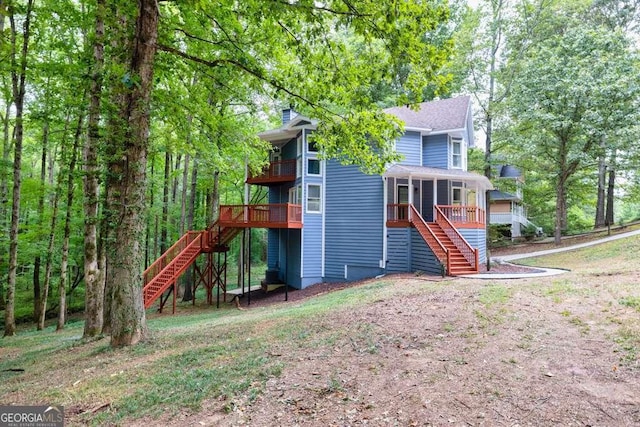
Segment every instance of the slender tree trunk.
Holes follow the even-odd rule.
[[[180,235],[182,235],[187,231],[188,227],[186,227],[186,210],[187,202],[188,188],[189,168],[190,158],[189,154],[186,154],[184,160],[184,165],[182,178],[181,199],[181,205],[180,228]]]
[[[9,158],[11,149],[10,145],[9,130],[9,120],[11,112],[11,103],[7,98],[3,120],[2,157],[2,166],[0,169],[0,229],[2,232],[0,235],[0,310],[4,309],[6,304],[4,288],[5,284],[4,275],[4,269],[5,263],[7,227],[8,197],[8,176],[9,178],[8,167],[5,172],[4,165],[9,165]]]
[[[211,223],[215,222],[218,218],[219,214],[220,192],[219,185],[219,171],[216,171],[213,173],[214,177],[213,184],[213,188],[210,194],[211,195],[210,204],[209,222]]]
[[[185,223],[186,219],[186,211],[187,197],[188,183],[189,173],[188,175],[190,158],[189,154],[186,154],[184,158],[184,165],[182,178],[181,193],[181,205],[180,228],[180,236],[184,235],[186,231]],[[191,269],[187,269],[186,274],[182,276],[182,285],[181,287],[183,299],[186,292],[186,288],[190,286],[190,279],[191,281],[190,273]]]
[[[156,256],[154,243],[157,239],[157,235],[152,233],[152,225],[154,216],[153,211],[155,200],[155,188],[154,179],[151,179],[149,191],[149,207],[147,217],[147,225],[145,241],[145,270],[152,263],[151,258],[155,259]],[[155,162],[156,156],[152,154],[150,173],[152,177],[154,177],[155,169]]]
[[[77,157],[82,132],[84,117],[84,112],[80,112],[73,143],[69,165],[67,180],[66,211],[63,239],[61,263],[60,269],[61,269],[59,285],[59,310],[56,331],[63,330],[66,320],[66,313],[67,309],[66,296],[66,287],[68,280],[69,243],[71,231],[71,221],[75,184],[74,180]],[[86,279],[85,281],[85,289],[86,287]]]
[[[609,171],[607,192],[606,215],[605,225],[609,226],[614,225],[614,200],[615,178],[615,169],[610,167]]]
[[[124,139],[116,139],[112,141],[123,148],[123,158],[119,160],[119,178],[115,188],[119,201],[112,209],[117,213],[118,226],[114,230],[115,239],[110,252],[110,257],[107,282],[113,291],[111,305],[111,346],[133,345],[146,337],[146,320],[141,291],[142,279],[141,272],[145,254],[140,247],[144,239],[145,179],[149,124],[149,104],[153,81],[153,70],[158,28],[158,7],[157,0],[138,0],[139,7],[129,75],[134,76],[137,83],[126,89],[125,103],[120,105],[120,120],[127,125]]]
[[[562,233],[564,231],[566,223],[566,186],[568,174],[567,173],[567,146],[568,142],[561,135],[558,140],[558,157],[556,185],[556,199],[555,218],[554,241],[557,246],[561,243]]]
[[[14,336],[16,331],[15,318],[15,292],[17,265],[18,231],[20,215],[21,166],[23,135],[23,116],[25,92],[27,60],[30,32],[31,14],[33,6],[33,0],[28,0],[25,13],[25,21],[23,27],[23,37],[21,55],[19,63],[17,57],[17,35],[13,7],[9,6],[9,15],[11,26],[11,44],[12,52],[11,56],[12,68],[12,79],[13,99],[16,113],[15,122],[14,162],[13,173],[13,200],[9,241],[9,268],[7,296],[7,302],[5,312],[5,325],[4,336]]]
[[[46,186],[45,182],[46,176],[47,157],[49,129],[49,125],[47,117],[45,117],[45,122],[43,126],[43,131],[41,157],[40,182],[41,190],[38,201],[38,220],[41,225],[43,223],[44,211],[44,204],[46,192]],[[39,252],[35,257],[34,262],[33,284],[34,310],[34,321],[39,323],[42,302],[40,277],[41,263],[41,257]],[[45,94],[45,99],[47,98]]]
[[[186,220],[187,222],[187,229],[192,231],[194,222],[195,210],[195,204],[197,192],[197,154],[194,159],[191,174],[191,182],[188,211]],[[190,301],[194,298],[193,291],[193,285],[195,274],[194,270],[195,266],[193,266],[186,270],[185,289],[183,296],[183,301]]]
[[[606,173],[607,169],[606,162],[604,155],[600,155],[598,159],[598,178],[597,195],[596,210],[595,217],[594,228],[598,228],[602,227],[606,225],[605,218],[605,189]]]
[[[55,240],[55,231],[57,224],[58,207],[59,199],[59,194],[61,189],[59,184],[54,195],[52,216],[50,226],[49,241],[47,249],[47,260],[45,264],[45,274],[44,285],[42,291],[41,300],[38,306],[39,311],[37,313],[37,330],[43,330],[44,328],[46,317],[47,303],[50,285],[52,260]]]
[[[171,170],[171,155],[168,149],[165,153],[164,175],[163,188],[163,201],[161,225],[160,249],[160,253],[164,253],[168,246],[168,231],[169,223],[168,225],[169,197],[170,178]]]
[[[602,227],[606,225],[605,220],[605,187],[607,166],[606,159],[606,138],[602,136],[599,142],[600,153],[598,157],[598,183],[597,194],[596,209],[594,227],[597,228]]]
[[[100,143],[100,115],[104,60],[104,26],[105,0],[97,0],[96,6],[95,37],[93,47],[93,61],[88,118],[88,133],[83,150],[84,175],[83,180],[85,221],[84,226],[84,267],[85,293],[85,320],[83,337],[88,338],[100,335],[103,327],[104,280],[101,280],[98,255],[98,235],[97,231],[98,217],[99,188],[98,179],[99,172],[98,159],[98,147]]]
[[[171,203],[174,204],[176,203],[179,180],[178,176],[176,175],[173,180],[172,183],[172,189],[171,187],[172,194],[171,199]],[[182,162],[182,155],[179,153],[177,153],[176,156],[175,166],[173,170],[176,171],[180,170],[180,166]]]
[[[54,249],[60,198],[62,191],[63,175],[59,174],[53,198],[53,205],[48,244],[46,253],[45,274],[42,294],[36,321],[38,330],[43,330],[45,326],[47,308],[49,292],[51,285],[51,277],[54,254]],[[67,161],[67,154],[64,149],[66,145],[66,137],[69,125],[70,118],[70,114],[67,115],[64,132],[64,136],[62,139],[62,149],[60,157],[60,163],[64,165]],[[67,298],[64,294],[61,299]],[[63,305],[60,309],[64,309]]]

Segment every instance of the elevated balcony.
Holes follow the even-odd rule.
[[[302,229],[302,205],[287,204],[236,205],[226,205],[220,206],[219,224],[224,227],[247,228],[277,228]]]
[[[296,178],[296,159],[291,159],[289,160],[284,160],[271,162],[268,166],[264,168],[261,174],[257,175],[250,175],[247,180],[248,184],[266,185],[267,186],[280,184],[286,182],[293,182]]]

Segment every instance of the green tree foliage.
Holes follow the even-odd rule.
[[[567,229],[567,201],[577,173],[594,164],[600,140],[603,136],[612,135],[631,125],[637,118],[629,112],[627,105],[637,102],[637,62],[624,35],[602,27],[592,27],[581,25],[580,14],[570,10],[563,15],[560,10],[555,10],[554,18],[548,22],[545,31],[553,31],[553,35],[548,35],[530,48],[527,57],[513,65],[518,71],[511,89],[509,112],[514,124],[513,143],[517,145],[521,159],[527,157],[537,162],[537,169],[546,173],[553,183],[556,201],[555,218],[555,236],[558,243],[562,233]]]

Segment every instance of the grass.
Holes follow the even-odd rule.
[[[82,417],[77,422],[96,425],[124,425],[141,418],[152,420],[181,413],[197,412],[215,402],[232,412],[240,396],[251,402],[262,394],[269,379],[279,377],[287,367],[289,354],[316,354],[329,357],[335,349],[345,345],[358,357],[384,357],[384,346],[392,345],[397,337],[385,335],[383,320],[373,322],[363,319],[353,324],[335,324],[332,317],[397,298],[440,293],[455,286],[459,295],[469,292],[472,317],[477,324],[464,322],[463,313],[442,323],[435,339],[423,343],[423,349],[434,348],[456,340],[476,341],[497,333],[499,325],[508,325],[508,316],[515,315],[518,302],[528,295],[550,304],[591,296],[596,284],[606,293],[610,305],[601,307],[614,332],[608,338],[617,350],[621,365],[637,367],[640,350],[640,323],[629,321],[629,314],[640,312],[640,290],[629,281],[629,285],[609,284],[606,276],[594,278],[581,272],[565,277],[545,278],[535,282],[496,282],[407,280],[400,284],[384,279],[321,295],[304,301],[240,311],[225,304],[219,308],[184,305],[185,314],[174,315],[149,313],[150,339],[132,348],[111,349],[107,338],[82,341],[82,322],[70,323],[66,329],[56,333],[52,326],[37,332],[32,325],[22,327],[18,336],[0,340],[0,401],[17,403],[40,402],[60,404],[78,413],[109,403],[109,409]],[[591,329],[594,319],[571,306],[563,307],[560,316],[584,335],[598,333],[598,328]],[[620,269],[620,258],[626,259],[625,243],[619,241],[599,246],[602,252],[598,264]],[[565,263],[563,267],[592,269],[594,261],[580,267],[585,258],[580,252],[567,261],[558,254],[544,260],[544,265]],[[520,350],[537,349],[537,329],[523,329],[513,344]],[[327,380],[323,393],[336,393],[346,388],[336,370]],[[461,352],[451,359],[457,366],[472,362],[474,354]],[[524,357],[505,356],[504,362],[511,365],[524,363]],[[372,371],[384,365],[374,363],[369,365]],[[459,329],[465,333],[454,334]]]

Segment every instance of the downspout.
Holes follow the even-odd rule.
[[[382,202],[383,206],[383,248],[382,258],[380,261],[380,268],[386,270],[388,250],[388,231],[386,223],[388,218],[388,210],[387,206],[388,198],[388,183],[386,177],[382,176],[383,192],[383,198]]]

